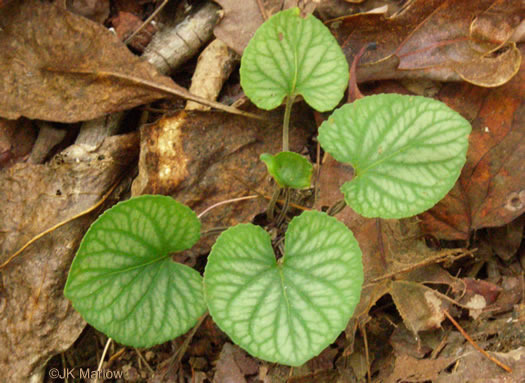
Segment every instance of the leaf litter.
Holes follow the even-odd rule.
[[[149,64],[135,56],[110,32],[102,26],[68,12],[56,5],[25,0],[12,3],[0,9],[0,45],[7,52],[0,57],[0,68],[5,75],[0,87],[0,117],[15,119],[21,116],[29,118],[63,122],[74,122],[92,119],[113,112],[124,110],[168,96],[179,96],[242,115],[243,111],[194,96],[167,77],[161,75]]]
[[[153,368],[151,372],[133,350],[112,347],[106,367],[126,371],[129,380],[168,381],[180,378],[193,381],[300,382],[365,381],[369,371],[373,381],[393,382],[404,381],[462,382],[471,379],[524,379],[523,356],[525,310],[523,270],[518,258],[523,256],[523,213],[525,209],[523,117],[523,40],[519,32],[525,14],[521,2],[448,0],[412,1],[379,13],[365,12],[392,2],[371,0],[341,5],[329,0],[317,8],[320,15],[339,12],[337,21],[325,19],[351,62],[359,50],[371,42],[376,48],[365,52],[355,68],[364,95],[387,89],[410,93],[404,86],[418,93],[435,86],[435,95],[473,123],[467,165],[453,191],[433,209],[415,219],[379,221],[361,218],[347,208],[336,215],[353,230],[363,249],[366,282],[361,301],[344,334],[319,356],[296,370],[260,362],[230,344],[208,317],[191,338],[183,337],[155,348],[144,358]],[[257,154],[279,150],[279,117],[268,115],[260,122],[215,112],[177,112],[140,127],[140,139],[134,134],[107,138],[97,150],[75,145],[48,162],[49,155],[30,153],[36,125],[21,118],[16,124],[3,119],[0,131],[0,199],[10,212],[0,228],[1,257],[3,261],[31,238],[64,219],[93,206],[124,173],[131,177],[137,170],[129,170],[140,150],[139,173],[132,188],[133,194],[154,193],[168,194],[201,211],[238,196],[269,195],[272,187]],[[189,93],[127,50],[106,28],[46,2],[0,2],[0,43],[6,53],[0,57],[0,66],[7,75],[0,88],[0,116],[12,119],[20,117],[66,122],[84,121],[165,98],[173,88],[184,98]],[[85,326],[60,292],[77,243],[96,214],[92,212],[41,238],[2,270],[0,319],[4,324],[0,339],[4,344],[0,367],[15,381],[26,381],[30,374],[44,378],[47,359],[60,352],[83,366],[79,347],[70,347]],[[222,1],[224,16],[214,34],[239,53],[262,20],[285,5],[272,1],[249,1],[244,8]],[[202,219],[207,229],[260,219],[266,202],[261,198],[211,209]],[[353,174],[351,169],[328,158],[322,163],[315,208],[332,207],[342,198],[337,188]],[[298,151],[316,153],[309,142],[313,118],[304,108],[297,112],[292,147]],[[514,370],[510,376],[472,348],[446,318],[445,311],[456,317],[478,344]],[[199,269],[212,241],[205,238],[192,252],[182,255],[183,261]],[[79,343],[88,342],[93,356],[99,347],[91,328],[80,337]],[[115,4],[144,20],[146,6]],[[173,363],[174,350],[183,345],[184,339],[190,340],[185,353]],[[60,358],[54,357],[47,366],[64,367]],[[31,155],[43,165],[24,163]],[[235,74],[225,86],[235,89]],[[74,124],[62,128],[76,130]]]

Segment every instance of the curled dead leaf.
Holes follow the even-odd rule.
[[[454,65],[454,69],[462,79],[472,84],[485,87],[496,87],[504,84],[517,74],[520,68],[522,57],[520,52],[515,43],[510,43],[505,47],[500,49],[501,53],[492,53],[480,56],[469,62],[462,63],[458,65]]]

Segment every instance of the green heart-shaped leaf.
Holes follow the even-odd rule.
[[[296,189],[301,189],[309,187],[311,183],[311,179],[313,171],[313,166],[307,159],[296,153],[292,152],[281,152],[273,156],[267,153],[261,154],[260,159],[267,165],[268,171],[281,187],[288,187]]]
[[[347,104],[335,111],[319,128],[319,141],[324,150],[334,156],[338,161],[351,164],[355,170],[355,177],[341,187],[347,204],[360,214],[367,217],[402,218],[418,214],[432,207],[447,194],[454,185],[466,160],[466,154],[468,146],[468,136],[471,130],[470,123],[443,103],[432,99],[416,96],[404,96],[396,94],[380,94],[360,99],[351,104]]]
[[[90,227],[82,241],[69,273],[64,292],[75,308],[87,322],[119,343],[136,347],[147,347],[167,341],[184,333],[193,326],[206,309],[202,286],[202,278],[198,272],[187,266],[173,262],[169,254],[191,248],[200,237],[200,222],[192,210],[169,197],[145,195],[119,203],[100,216]]]
[[[270,236],[260,227],[249,224],[238,225],[223,232],[216,242],[209,256],[204,276],[205,294],[210,312],[217,325],[230,336],[233,341],[253,355],[265,360],[295,366],[301,365],[332,343],[346,326],[360,297],[363,275],[360,249],[352,233],[343,223],[321,212],[309,211],[302,214],[291,221],[285,236],[285,256],[277,261],[273,251]]]
[[[253,103],[262,109],[270,110],[278,107],[286,96],[290,97],[300,94],[310,106],[319,111],[325,111],[333,109],[341,99],[348,83],[349,75],[348,63],[339,45],[327,27],[312,15],[302,18],[298,7],[277,13],[267,20],[256,32],[243,53],[240,70],[242,88]]]

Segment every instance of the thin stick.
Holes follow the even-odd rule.
[[[268,15],[265,8],[263,2],[262,4],[262,0],[257,0],[257,3],[262,16],[264,20],[266,20],[268,19]]]
[[[134,348],[135,351],[139,357],[146,366],[149,371],[150,371],[154,376],[155,372],[137,348]]]
[[[145,28],[158,14],[164,7],[168,2],[170,0],[164,0],[162,4],[142,23],[140,27],[135,30],[124,42],[125,45],[129,44],[133,38]]]
[[[284,196],[284,200],[285,202],[281,209],[281,210],[276,220],[276,226],[279,227],[282,223],[284,219],[286,216],[289,206],[290,201],[291,193],[289,188],[284,188],[283,190]]]
[[[208,315],[208,311],[204,314],[203,314],[196,324],[187,336],[181,346],[172,357],[171,361],[175,360],[179,363],[180,363],[188,346],[195,334],[202,324]]]
[[[493,357],[480,347],[466,332],[455,320],[448,312],[447,310],[443,310],[445,315],[459,331],[472,346],[484,356],[493,362],[501,368],[510,373],[512,373],[512,369],[508,366]]]
[[[62,361],[63,370],[65,370],[67,369],[66,362],[64,354],[64,352],[63,352],[59,355],[61,355],[61,363]],[[68,374],[64,374],[66,375],[64,379],[65,381],[65,383],[69,383],[68,376]]]
[[[96,383],[99,382],[99,377],[104,375],[100,373],[101,372],[104,361],[106,355],[110,345],[112,341],[112,338],[108,338],[99,363],[96,374]]]
[[[281,193],[281,188],[277,186],[276,186],[272,196],[267,207],[267,218],[271,221],[273,221],[274,217],[275,207],[277,201]]]
[[[313,210],[313,209],[306,207],[290,202],[289,201],[289,206],[304,211],[309,211]],[[282,206],[284,206],[286,202],[283,200],[278,200],[274,201]],[[271,200],[271,197],[264,195],[263,194],[263,198],[268,199],[266,200]]]
[[[179,97],[230,113],[256,119],[262,120],[265,118],[252,113],[242,111],[236,108],[229,106],[194,95],[184,88],[175,84],[175,86],[167,86],[151,81],[111,71],[107,71],[93,72],[92,70],[74,69],[46,68],[41,69],[51,72],[77,74],[81,74],[99,77],[107,77],[127,81],[131,83],[140,85],[173,96]]]
[[[367,337],[366,328],[366,324],[359,324],[359,328],[362,334],[364,343],[365,352],[365,356],[367,367],[367,379],[368,383],[371,383],[371,372],[369,356],[369,351]]]
[[[124,347],[122,348],[111,356],[108,361],[108,364],[110,364],[116,359],[119,357],[125,352],[126,348]]]
[[[318,141],[317,140],[316,149],[316,169],[314,183],[314,207],[317,202],[319,198],[320,186],[319,188],[320,180],[320,171],[321,173],[320,164],[321,166],[320,159],[321,153],[320,149],[320,145]]]
[[[382,280],[389,279],[399,274],[406,273],[430,264],[444,262],[452,257],[451,261],[452,260],[457,260],[466,256],[473,256],[472,251],[464,249],[449,249],[451,250],[446,250],[434,257],[429,258],[421,262],[414,264],[408,265],[410,266],[404,268],[384,275],[371,280],[365,285],[363,287],[369,286]],[[459,256],[454,254],[459,253]]]
[[[257,195],[250,195],[252,196],[248,196],[231,199],[219,202],[215,204],[210,206],[200,213],[197,217],[197,218],[201,219],[200,218],[211,210],[219,206],[240,201],[254,199],[259,198],[259,196]]]
[[[27,242],[17,251],[8,258],[5,262],[0,265],[0,270],[7,266],[13,259],[21,253],[29,246],[41,238],[64,225],[72,221],[93,211],[103,204],[112,193],[119,184],[122,178],[121,176],[112,186],[102,197],[96,204],[85,210],[61,222],[42,232]]]

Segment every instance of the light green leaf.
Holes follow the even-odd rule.
[[[173,262],[169,254],[191,248],[200,237],[200,223],[193,211],[169,197],[145,195],[119,203],[100,216],[90,227],[82,241],[69,273],[64,293],[72,302],[74,307],[89,324],[120,343],[135,347],[149,347],[172,339],[188,331],[206,310],[202,287],[202,278],[198,272],[187,266]]]
[[[242,88],[253,103],[262,109],[270,110],[279,106],[284,98],[300,94],[311,107],[319,111],[325,111],[333,109],[341,99],[348,83],[349,75],[348,63],[339,45],[327,27],[312,15],[302,18],[298,7],[277,13],[267,20],[256,32],[243,53],[240,70]]]
[[[249,224],[238,225],[222,233],[213,247],[205,271],[204,282],[209,311],[217,325],[237,344],[253,355],[268,361],[295,366],[301,365],[332,343],[346,326],[359,300],[363,277],[363,269],[360,249],[352,233],[343,223],[321,212],[309,211],[302,214],[291,221],[285,236],[285,256],[277,261],[273,251],[270,236],[260,227]]]
[[[380,94],[360,99],[351,104],[347,104],[335,111],[319,128],[319,141],[324,150],[334,156],[338,161],[351,164],[355,170],[355,176],[351,181],[344,184],[341,189],[345,196],[345,202],[360,214],[367,217],[402,218],[418,214],[432,207],[448,193],[458,178],[465,162],[468,143],[468,136],[471,130],[470,123],[443,103],[432,99],[416,96],[404,96],[396,94]]]
[[[311,179],[313,171],[313,166],[305,157],[293,152],[281,152],[273,156],[267,153],[261,154],[260,159],[267,165],[268,171],[281,187],[288,187],[296,189],[301,189],[309,187],[311,183]]]

